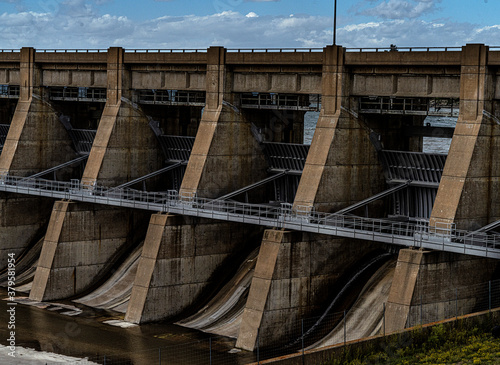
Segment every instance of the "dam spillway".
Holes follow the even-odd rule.
[[[155,51],[141,52],[114,47],[107,50],[53,52],[30,48],[0,53],[0,143],[0,202],[2,209],[0,252],[20,254],[44,237],[29,298],[44,301],[77,296],[107,278],[119,260],[143,242],[124,319],[137,323],[173,318],[198,308],[201,298],[220,289],[219,281],[227,267],[233,267],[260,245],[237,340],[238,347],[253,351],[257,334],[274,343],[280,338],[270,330],[285,317],[289,323],[304,316],[320,313],[330,299],[324,292],[360,260],[382,249],[402,248],[387,303],[392,329],[403,328],[415,302],[413,292],[445,290],[464,269],[469,274],[462,287],[493,278],[500,255],[500,240],[494,232],[500,217],[497,195],[500,173],[495,157],[499,144],[500,50],[476,43],[459,48],[363,52],[332,45],[323,49],[255,52],[214,47],[192,52]],[[448,155],[423,153],[423,137],[452,138]],[[312,110],[321,110],[310,147],[304,145],[304,114]],[[426,126],[425,118],[430,115],[458,116],[456,128]],[[419,278],[439,266],[444,273],[433,287],[431,277]]]

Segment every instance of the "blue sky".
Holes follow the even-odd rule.
[[[25,46],[40,48],[107,48],[111,46],[121,46],[127,48],[206,48],[212,45],[221,45],[229,48],[294,47],[322,47],[332,43],[332,32],[333,0],[130,0],[0,0],[0,48],[19,48]],[[337,43],[349,47],[386,47],[393,43],[399,46],[459,46],[469,43],[483,43],[493,46],[500,46],[500,0],[338,0]]]

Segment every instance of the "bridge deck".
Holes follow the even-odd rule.
[[[159,193],[138,191],[130,189],[119,189],[96,186],[92,189],[84,188],[78,180],[63,182],[8,176],[2,176],[0,182],[0,191],[78,201],[92,203],[162,212],[273,227],[280,227],[293,230],[372,241],[404,246],[411,246],[491,258],[500,259],[500,236],[488,234],[456,230],[452,227],[434,228],[423,222],[418,224],[314,212],[306,214],[297,214],[292,212],[288,204],[280,206],[259,205],[212,199],[179,197],[176,192]]]

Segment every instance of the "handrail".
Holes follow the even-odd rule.
[[[17,177],[4,174],[0,177],[0,191],[49,197],[59,199],[69,199],[77,201],[162,212],[266,226],[273,226],[287,229],[374,241],[403,246],[411,246],[492,258],[500,259],[500,235],[470,232],[456,229],[452,224],[441,227],[430,227],[428,221],[415,223],[407,222],[397,222],[381,219],[375,219],[319,212],[298,213],[285,206],[258,205],[232,201],[180,196],[169,192],[145,192],[126,188],[120,189],[97,186],[84,186],[80,181],[64,182]]]

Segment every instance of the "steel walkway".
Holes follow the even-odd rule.
[[[0,191],[71,200],[75,201],[162,212],[199,217],[271,227],[275,227],[307,232],[379,242],[396,245],[417,247],[491,258],[500,259],[500,235],[485,234],[458,230],[451,226],[439,228],[430,227],[426,221],[418,224],[385,220],[364,218],[343,215],[312,212],[305,214],[297,214],[292,211],[289,203],[278,206],[248,204],[230,201],[180,196],[174,191],[163,193],[137,191],[130,189],[119,189],[96,186],[92,189],[84,187],[78,180],[63,182],[8,176],[0,176]]]

